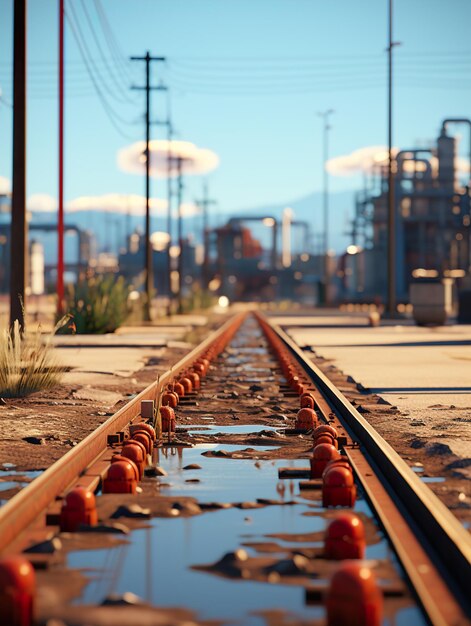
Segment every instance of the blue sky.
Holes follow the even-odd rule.
[[[67,0],[69,17],[77,20],[97,69],[107,106],[126,123],[117,122],[126,139],[111,124],[90,80],[68,23],[67,27],[66,200],[85,195],[144,193],[144,180],[138,175],[120,172],[116,164],[117,150],[143,138],[144,94],[129,91],[130,83],[143,84],[145,65],[112,58],[103,35],[96,5],[102,7],[125,58],[148,51],[168,57],[167,66],[154,65],[153,81],[162,77],[170,87],[173,119],[179,138],[213,150],[220,156],[220,167],[208,176],[211,192],[224,211],[288,202],[322,189],[322,123],[316,112],[332,108],[331,156],[342,155],[362,147],[386,143],[386,72],[387,0],[161,0]],[[469,41],[471,3],[467,0],[395,0],[395,40],[402,42],[396,51],[394,143],[407,148],[435,138],[443,117],[471,117],[471,45]],[[57,94],[55,74],[57,59],[57,0],[29,0],[28,31],[28,193],[57,194]],[[4,98],[0,106],[0,175],[11,179],[11,111],[12,25],[12,0],[0,0],[0,87]],[[330,177],[332,192],[359,188],[361,178]],[[201,194],[202,176],[187,179],[186,199],[191,200]],[[165,118],[166,95],[153,94],[153,117]],[[100,40],[106,61],[102,60],[87,21],[88,15]],[[165,182],[159,179],[151,184],[154,194],[165,197]],[[153,137],[163,137],[164,129],[153,127]],[[467,149],[467,134],[460,147],[463,154]],[[112,68],[114,79],[110,78],[107,65]]]

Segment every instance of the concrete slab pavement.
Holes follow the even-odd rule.
[[[456,455],[471,458],[471,325],[446,326],[433,328],[415,326],[411,323],[386,325],[371,329],[366,324],[366,319],[337,315],[334,319],[321,315],[298,318],[271,315],[272,320],[284,327],[300,347],[311,346],[318,355],[332,362],[341,370],[400,409],[405,419],[398,427],[408,429],[416,436],[439,436],[441,442],[448,444]],[[451,410],[455,417],[445,421]]]

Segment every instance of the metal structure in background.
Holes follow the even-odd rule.
[[[216,200],[209,197],[208,184],[205,180],[203,187],[203,198],[195,203],[201,208],[203,221],[202,226],[202,238],[204,249],[204,253],[202,269],[202,288],[205,292],[208,288],[209,279],[208,275],[209,265],[209,257],[208,253],[209,243],[208,239],[209,237],[209,206],[218,204]]]
[[[58,67],[59,71],[58,75],[59,117],[58,142],[58,214],[57,237],[57,312],[60,317],[64,312],[64,0],[59,0],[59,62]]]
[[[393,0],[388,0],[388,68],[388,256],[388,268],[387,272],[388,286],[387,311],[390,318],[396,317],[396,220],[394,190],[394,161],[392,153],[393,145],[392,133],[393,81],[393,47],[398,44],[393,42]]]
[[[23,332],[25,323],[25,299],[27,247],[26,194],[26,41],[27,19],[26,0],[16,0],[14,4],[14,64],[13,73],[14,77],[13,96],[13,167],[12,190],[11,227],[10,299],[10,322],[11,326],[17,319]]]
[[[469,185],[460,183],[456,166],[457,140],[446,133],[448,124],[459,122],[455,120],[443,120],[440,133],[435,144],[427,147],[403,149],[395,155],[394,193],[395,235],[395,299],[399,306],[408,301],[410,284],[415,280],[424,278],[436,281],[450,278],[464,281],[469,274],[471,251],[471,225]],[[377,296],[387,303],[388,291],[384,278],[387,271],[385,260],[389,237],[388,224],[388,165],[378,165],[356,200],[356,211],[352,231],[352,252],[347,251],[344,285],[344,299],[351,301],[370,301]],[[463,119],[458,121],[471,127],[471,121]]]
[[[144,61],[146,65],[146,84],[144,87],[138,86],[131,86],[135,90],[144,90],[146,93],[146,113],[145,117],[146,123],[145,170],[146,181],[145,185],[146,193],[146,206],[145,229],[146,242],[145,249],[145,285],[146,299],[144,309],[144,318],[147,322],[151,320],[151,303],[153,287],[152,258],[152,253],[150,225],[150,154],[149,146],[150,140],[150,93],[154,90],[166,90],[166,87],[160,86],[151,86],[150,81],[150,66],[152,61],[162,62],[166,61],[165,57],[152,57],[148,50],[144,57],[131,56],[131,61]]]
[[[182,166],[184,158],[180,156],[176,157],[177,171],[177,196],[178,218],[177,226],[178,226],[177,232],[178,242],[178,262],[177,266],[178,278],[177,309],[178,314],[183,313],[183,295],[182,291],[183,271],[183,233],[182,208],[183,186]]]
[[[324,265],[323,270],[324,290],[324,295],[325,305],[330,302],[329,291],[330,278],[328,257],[329,245],[329,197],[328,180],[327,163],[329,156],[329,152],[328,133],[331,128],[329,124],[329,118],[334,112],[332,108],[317,114],[323,119],[323,249]]]

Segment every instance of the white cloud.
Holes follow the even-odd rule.
[[[145,196],[134,194],[119,194],[111,193],[102,195],[88,196],[80,196],[66,203],[64,211],[68,214],[85,211],[98,211],[116,214],[139,216],[145,216]],[[51,212],[56,212],[58,204],[56,198],[47,194],[33,194],[28,199],[28,210],[34,213]],[[168,204],[166,199],[150,198],[150,207],[152,214],[166,217]],[[200,212],[199,206],[191,202],[182,203],[182,217],[186,218],[194,216]],[[178,211],[175,207],[172,212],[173,217],[177,217]]]
[[[354,151],[349,154],[331,158],[327,163],[327,171],[333,175],[338,176],[352,176],[361,173],[373,173],[378,166],[387,165],[388,159],[388,150],[386,146],[368,146]],[[464,174],[469,173],[470,169],[469,161],[463,157],[456,157],[455,164],[458,174]],[[426,152],[423,156],[430,162],[433,172],[438,171],[438,159],[434,156],[426,157]],[[413,162],[408,160],[404,162],[404,170],[408,172],[414,172],[414,166]],[[399,149],[395,147],[392,150],[394,156],[398,153]]]
[[[27,198],[27,207],[29,211],[36,212],[55,212],[57,209],[57,199],[50,195],[46,194],[33,194]]]
[[[9,194],[11,190],[11,186],[10,181],[6,177],[0,176],[0,195],[5,195]]]
[[[167,178],[167,159],[170,152],[171,162],[170,177],[175,178],[178,174],[177,158],[185,159],[182,163],[182,174],[190,175],[204,174],[217,168],[219,164],[219,158],[216,153],[208,149],[198,148],[194,143],[183,141],[174,141],[170,143],[166,140],[152,140],[149,145],[150,153],[150,173],[153,177],[162,178]],[[145,174],[145,141],[140,141],[125,147],[118,151],[117,158],[118,168],[128,173]]]
[[[118,194],[113,193],[96,196],[81,196],[66,203],[66,212],[71,213],[85,211],[100,211],[118,214],[129,214],[137,216],[141,216],[145,214],[146,204],[145,197],[137,194]],[[149,202],[151,211],[155,214],[165,215],[167,208],[167,201],[159,198],[150,198]]]
[[[387,163],[388,155],[386,146],[368,146],[354,151],[347,155],[338,156],[328,160],[327,165],[327,171],[332,174],[338,176],[352,176],[361,172],[370,173],[375,165],[383,164]]]

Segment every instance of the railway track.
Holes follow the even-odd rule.
[[[232,618],[242,623],[295,624],[406,624],[463,625],[469,623],[471,546],[468,533],[426,486],[282,330],[257,313],[234,317],[0,509],[0,547],[5,571],[0,576],[4,589],[10,589],[12,555],[20,555],[35,567],[37,591],[17,592],[25,622],[9,618],[12,624],[31,624],[31,610],[40,625],[53,618],[67,624],[160,624]],[[0,612],[19,611],[14,592],[0,592]],[[142,603],[122,595],[129,590],[147,601]],[[86,575],[83,568],[92,568],[96,574]],[[342,559],[354,557],[358,566]],[[139,487],[133,473],[140,474]]]

